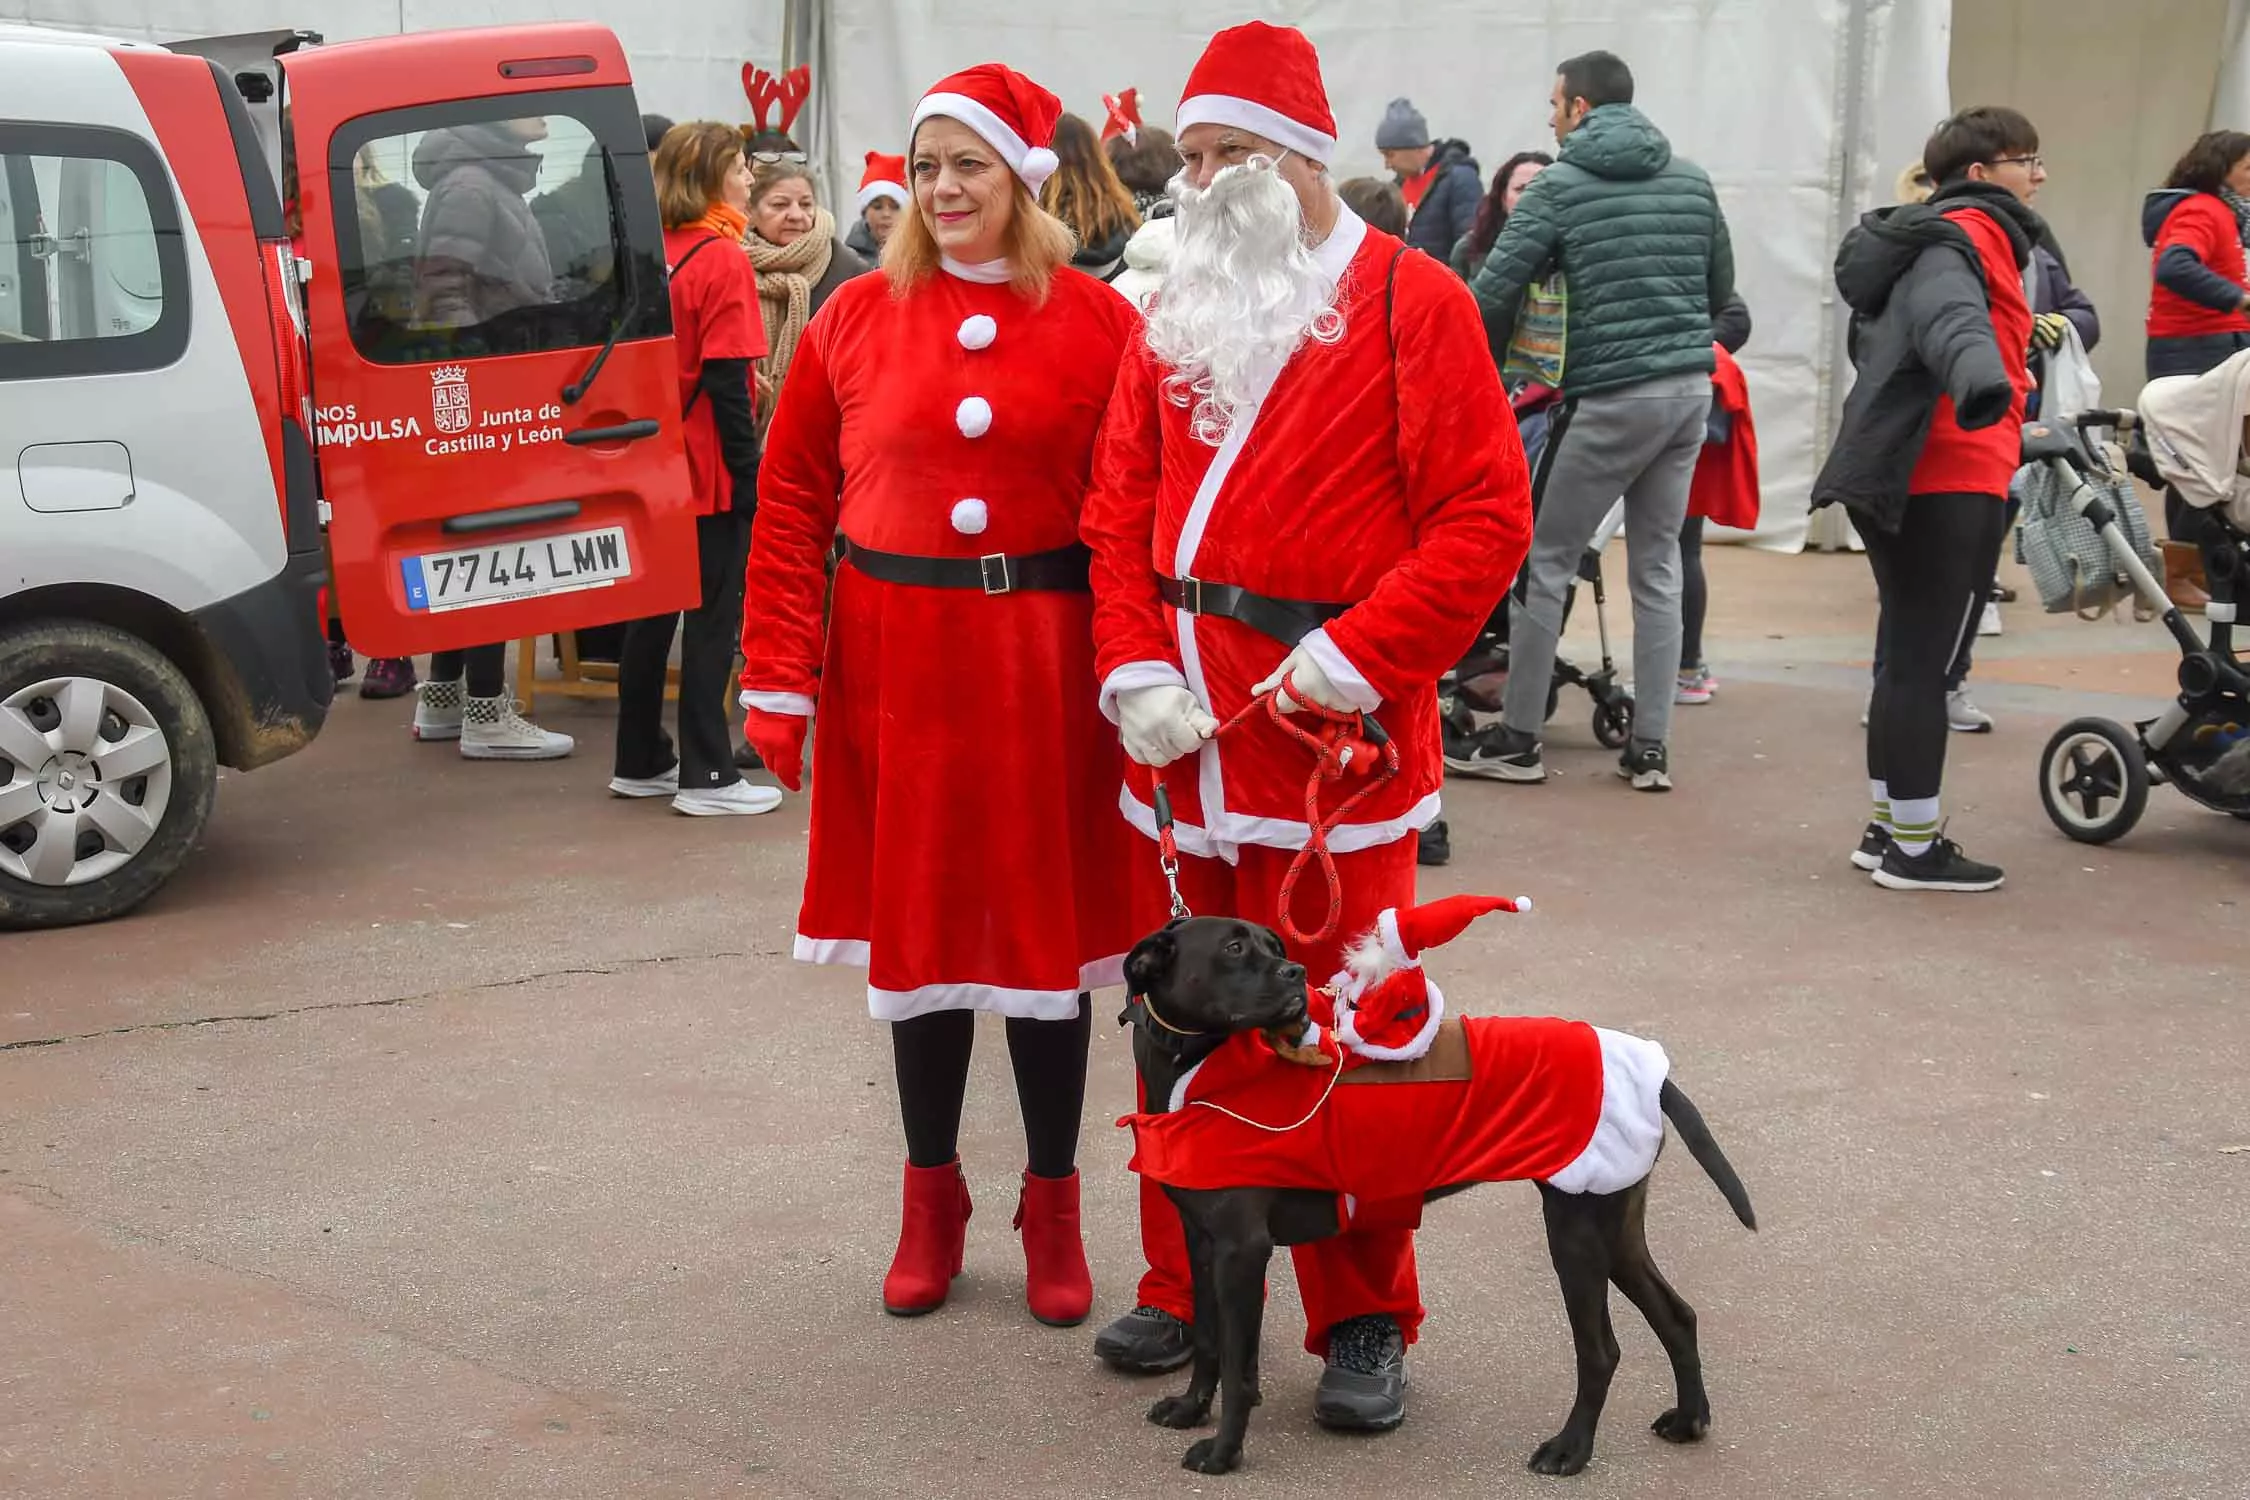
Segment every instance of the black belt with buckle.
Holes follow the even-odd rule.
[[[845,539],[840,544],[844,560],[867,576],[890,583],[979,591],[991,597],[1026,591],[1090,593],[1090,550],[1080,542],[1049,551],[1022,555],[992,554],[974,558],[942,558],[880,552]]]
[[[1291,648],[1321,626],[1344,613],[1350,606],[1266,597],[1239,586],[1211,583],[1193,578],[1159,578],[1159,593],[1166,604],[1198,616],[1211,615],[1235,620]]]

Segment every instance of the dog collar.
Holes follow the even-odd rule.
[[[1163,1030],[1176,1036],[1187,1038],[1202,1037],[1210,1034],[1204,1031],[1185,1029],[1170,1022],[1159,1013],[1150,996],[1144,994],[1135,997],[1150,1021]]]

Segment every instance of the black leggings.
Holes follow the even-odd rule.
[[[430,660],[431,681],[437,683],[466,680],[466,696],[473,698],[498,698],[505,692],[505,643],[433,653]]]
[[[2001,496],[1953,493],[1911,496],[1896,534],[1867,527],[1861,531],[1881,599],[1881,669],[1875,678],[1866,739],[1867,775],[1887,784],[1892,801],[1937,798],[1941,788],[1948,729],[1945,699],[1949,670],[1971,631],[1994,574],[2006,520]]]
[[[1682,645],[1680,659],[1681,669],[1686,670],[1704,666],[1703,636],[1708,600],[1708,589],[1703,561],[1704,517],[1690,516],[1683,523],[1679,538],[1682,579]]]
[[[1076,1018],[1056,1022],[1008,1017],[1006,1034],[1027,1145],[1027,1166],[1034,1176],[1067,1178],[1075,1169],[1085,1091],[1091,1022],[1090,999],[1081,995]],[[975,1033],[975,1012],[948,1009],[892,1024],[894,1062],[910,1165],[939,1167],[955,1159]]]

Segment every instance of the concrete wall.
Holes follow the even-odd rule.
[[[2104,338],[2094,357],[2107,400],[2130,400],[2142,382],[2143,325],[2149,287],[2149,257],[2139,231],[2139,203],[2209,120],[2227,26],[2229,0],[1960,0],[1954,0],[1950,87],[1956,108],[1985,102],[2012,105],[2034,119],[2050,176],[2038,203],[2064,247],[2075,279],[2094,301],[2103,319]]]

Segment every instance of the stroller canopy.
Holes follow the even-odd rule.
[[[2202,376],[2160,378],[2147,383],[2137,404],[2154,465],[2191,506],[2220,510],[2237,529],[2250,530],[2250,477],[2244,473],[2245,419],[2250,417],[2250,350],[2241,351]]]

